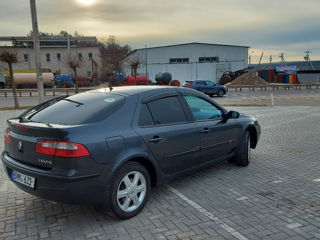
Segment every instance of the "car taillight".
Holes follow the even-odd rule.
[[[28,127],[27,126],[19,125],[15,125],[16,128],[24,130],[28,130]]]
[[[90,154],[86,148],[86,147],[80,144],[76,143],[60,141],[43,141],[41,142],[37,142],[36,147],[36,152],[42,154],[56,156],[70,158],[80,157],[89,156]]]
[[[189,85],[186,87],[191,88],[195,85]]]
[[[7,144],[11,144],[11,137],[10,130],[8,129],[6,129],[4,136],[4,140]]]

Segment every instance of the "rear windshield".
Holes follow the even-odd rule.
[[[124,96],[113,93],[97,92],[87,92],[64,98],[60,98],[59,100],[49,102],[42,107],[33,109],[22,117],[25,119],[31,121],[45,123],[52,123],[68,125],[86,124],[91,123],[102,121],[108,117],[123,105],[125,98]]]

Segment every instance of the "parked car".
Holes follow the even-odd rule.
[[[211,97],[214,95],[221,97],[226,94],[227,90],[225,86],[218,84],[211,82],[213,81],[203,80],[196,80],[192,81],[186,81],[184,85],[182,86],[195,89],[204,93],[205,94],[209,95]]]
[[[139,213],[146,204],[152,186],[160,185],[173,179],[220,161],[231,159],[239,166],[247,166],[250,161],[250,149],[256,147],[260,134],[260,127],[256,119],[233,111],[229,112],[210,98],[200,92],[187,88],[155,86],[129,86],[95,90],[71,96],[61,96],[29,109],[18,117],[8,120],[4,138],[5,147],[1,157],[8,177],[21,189],[31,194],[54,201],[75,204],[89,204],[111,209],[117,217],[125,219],[132,217]]]

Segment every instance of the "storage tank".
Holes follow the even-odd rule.
[[[37,78],[36,73],[14,73],[13,75],[14,81],[16,85],[21,85],[36,84],[37,82]],[[42,73],[43,82],[44,84],[53,85],[54,78],[54,74],[52,73]]]
[[[168,72],[163,72],[165,73],[160,73],[156,74],[155,79],[156,82],[161,85],[169,85],[169,84],[172,79],[172,75]]]

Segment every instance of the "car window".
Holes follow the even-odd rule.
[[[186,101],[189,106],[193,116],[196,121],[222,119],[222,111],[220,110],[215,106],[209,102],[201,98],[194,96],[184,96],[184,97]]]
[[[207,81],[206,84],[211,86],[215,84],[214,83],[210,81]]]
[[[154,122],[151,115],[149,110],[146,104],[144,104],[143,103],[142,108],[139,119],[139,126],[150,126],[154,125]]]
[[[36,122],[49,123],[63,124],[70,125],[85,124],[97,122],[104,120],[116,111],[121,108],[125,101],[125,97],[118,94],[110,93],[91,92],[87,92],[59,99],[60,100],[50,102],[42,107],[38,110],[35,108],[23,116],[28,120]]]
[[[187,118],[183,109],[177,97],[165,97],[167,98],[163,98],[152,101],[147,104],[151,112],[153,118],[156,124],[169,124],[186,122]]]

